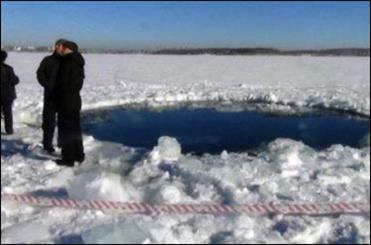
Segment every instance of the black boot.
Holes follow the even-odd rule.
[[[6,135],[13,135],[14,133],[14,131],[12,130],[7,130],[6,133]]]
[[[78,163],[82,163],[85,159],[85,155],[84,154],[76,156],[75,161],[80,162]]]
[[[55,149],[52,147],[44,147],[44,149],[48,154],[52,154],[55,153]]]
[[[8,103],[4,104],[6,105],[2,104],[2,108],[4,115],[5,130],[7,135],[11,135],[14,134],[13,125],[12,105],[12,104],[13,103]]]
[[[62,159],[59,159],[55,161],[57,165],[61,166],[74,167],[74,162],[72,161],[66,161]]]

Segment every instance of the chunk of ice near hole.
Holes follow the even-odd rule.
[[[282,177],[292,177],[297,176],[301,173],[299,171],[303,163],[300,157],[300,152],[306,148],[303,143],[288,139],[277,139],[277,140],[269,144],[268,148],[270,152],[274,153],[274,161],[278,163],[280,168]]]
[[[152,163],[156,164],[156,165],[162,162],[163,161],[167,162],[172,163],[178,160],[181,156],[181,146],[177,140],[177,139],[171,137],[165,136],[163,136],[158,139],[158,145],[154,147],[150,155],[151,157]]]
[[[228,159],[228,155],[229,156],[227,151],[225,150],[223,150],[220,156],[221,156],[221,159],[226,160]]]
[[[370,133],[369,133],[365,135],[359,142],[360,147],[369,147],[370,145]]]

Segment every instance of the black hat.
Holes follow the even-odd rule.
[[[64,46],[70,49],[74,52],[78,52],[79,48],[77,44],[76,43],[72,41],[69,41],[65,43]]]
[[[6,60],[7,56],[7,52],[2,50],[1,51],[1,62],[4,62]]]
[[[67,43],[68,41],[68,40],[61,38],[62,39],[58,39],[55,43],[55,45],[63,45]]]

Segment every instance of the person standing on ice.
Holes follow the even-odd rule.
[[[44,92],[43,119],[42,125],[43,133],[43,145],[44,149],[50,154],[55,152],[53,145],[53,138],[56,125],[57,110],[56,105],[56,101],[55,86],[59,68],[61,56],[63,55],[63,44],[68,41],[64,39],[60,39],[56,41],[53,54],[45,57],[41,62],[37,71],[37,78],[40,85],[44,88]],[[61,147],[60,136],[61,138],[60,132],[58,132],[58,146]]]
[[[15,87],[19,82],[19,78],[15,74],[13,68],[5,63],[7,57],[7,53],[1,49],[1,112],[4,116],[5,125],[5,129],[6,133],[10,135],[14,133],[13,127],[13,123],[12,108],[13,102],[16,98],[16,92]]]
[[[84,68],[85,62],[83,57],[78,51],[78,47],[76,43],[72,42],[67,42],[63,44],[63,55],[60,63],[55,90],[56,92],[58,116],[59,123],[58,124],[58,129],[62,136],[62,159],[55,161],[59,165],[73,167],[75,162],[83,162],[85,157],[84,153],[80,120],[80,113],[82,104],[80,92],[83,86],[83,81],[85,77],[84,72]]]

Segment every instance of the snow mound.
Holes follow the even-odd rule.
[[[92,171],[91,172],[83,173],[71,181],[67,187],[67,191],[70,197],[74,199],[98,200],[102,200],[124,202],[140,200],[139,195],[132,185],[123,180],[121,176],[118,174],[108,172]]]

